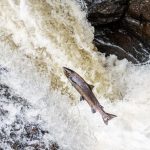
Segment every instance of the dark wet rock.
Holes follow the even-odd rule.
[[[3,108],[2,104],[0,107],[0,117],[5,116],[8,114],[8,111],[4,109]]]
[[[59,148],[58,144],[56,143],[54,143],[50,145],[50,150],[58,150]]]
[[[127,11],[125,19],[123,23],[124,23],[125,28],[131,32],[136,36],[141,39],[141,40],[146,42],[146,43],[150,45],[150,0],[131,0],[130,4],[129,5],[128,11]]]
[[[150,0],[130,0],[128,11],[128,15],[129,15],[138,20],[145,21],[150,21]]]
[[[23,122],[21,118],[22,117],[18,117],[12,124],[10,128],[10,132],[9,139],[10,137],[9,143],[11,148],[18,149],[32,148],[37,149],[43,148],[44,149],[48,148],[49,146],[46,144],[45,143],[43,139],[44,136],[50,132],[47,131],[42,129],[42,128],[39,124],[26,122],[27,121]],[[54,142],[50,141],[49,144],[54,144]],[[17,129],[16,127],[17,125]]]
[[[30,107],[30,105],[27,101],[26,99],[19,97],[21,96],[15,95],[12,93],[15,92],[11,90],[7,85],[3,84],[0,83],[0,97],[5,97],[6,98],[5,103],[9,103],[10,101],[14,103],[12,104],[21,105],[21,104],[25,107]],[[0,100],[0,101],[4,101],[2,100]]]
[[[93,3],[94,5],[94,0],[84,0],[84,1],[89,8]],[[83,0],[81,0],[81,1],[82,1]]]
[[[43,136],[45,134],[50,132],[42,130],[38,124],[27,124],[27,126],[26,124],[24,128],[26,133],[25,136],[31,140],[39,140],[39,137]]]
[[[142,41],[146,43],[148,44],[146,45],[150,45],[150,24],[149,22],[145,22],[141,21],[140,23],[140,21],[135,19],[128,16],[125,18],[124,24],[125,28],[129,31],[134,35],[140,39]]]
[[[124,14],[127,7],[127,0],[106,0],[100,1],[102,0],[96,0],[92,2],[87,0],[86,2],[88,5],[88,17],[89,21],[93,24],[91,25],[101,25],[110,23],[115,22],[121,18]]]
[[[106,56],[113,54],[117,55],[119,59],[123,59],[125,58],[134,63],[144,62],[148,60],[149,58],[150,47],[149,47],[145,45],[137,38],[131,34],[127,31],[123,29],[117,29],[107,28],[100,30],[99,28],[97,29],[96,30],[95,35],[94,42],[97,47],[101,52],[106,53]]]
[[[8,116],[9,111],[3,110],[3,108],[1,108],[2,115],[6,117],[2,120],[1,119],[0,131],[0,148],[3,149],[13,149],[18,150],[31,149],[38,150],[42,149],[53,150],[58,150],[59,148],[58,144],[55,142],[50,140],[48,141],[46,140],[45,142],[45,137],[49,135],[49,134],[48,130],[44,129],[38,122],[39,122],[38,120],[31,122],[30,122],[26,120],[24,112],[21,112],[22,108],[15,117],[15,119],[12,123],[8,121],[9,119],[7,118]],[[4,105],[7,103],[3,104]],[[1,118],[1,114],[0,117]],[[40,121],[41,123],[41,120]]]

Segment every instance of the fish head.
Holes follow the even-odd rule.
[[[63,66],[64,73],[68,79],[69,78],[74,74],[74,71],[68,68],[64,67]]]

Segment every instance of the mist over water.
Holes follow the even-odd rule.
[[[65,150],[115,150],[149,150],[150,144],[150,93],[150,65],[140,66],[134,66],[126,60],[118,61],[114,55],[107,58],[102,54],[98,52],[92,43],[94,28],[87,22],[85,12],[81,11],[80,7],[75,1],[69,0],[39,0],[35,1],[31,0],[1,0],[0,5],[0,65],[7,68],[8,72],[1,75],[0,82],[8,85],[16,93],[27,100],[33,106],[32,110],[26,112],[26,117],[30,120],[35,115],[40,114],[44,121],[47,122],[47,126],[51,135],[49,139],[54,140]],[[106,111],[117,115],[118,117],[110,121],[108,126],[105,126],[99,114],[92,114],[91,110],[86,102],[79,102],[80,96],[67,80],[63,73],[62,66],[69,67],[81,75],[89,84],[93,84],[95,87],[93,91],[100,102],[104,107]],[[7,122],[12,122],[17,110],[11,106],[6,109],[12,109],[12,119],[8,119]]]

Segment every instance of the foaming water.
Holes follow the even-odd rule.
[[[1,76],[0,81],[8,85],[18,94],[26,99],[33,106],[33,110],[26,113],[27,119],[32,119],[33,115],[40,114],[47,123],[51,137],[48,138],[56,141],[64,150],[97,150],[101,149],[106,150],[112,150],[116,149],[123,150],[149,150],[150,132],[150,107],[149,103],[150,97],[150,65],[140,66],[134,66],[125,60],[119,62],[115,56],[106,58],[100,53],[97,52],[92,43],[93,37],[93,29],[85,18],[85,13],[81,11],[79,6],[72,0],[65,1],[57,0],[39,0],[35,1],[29,0],[1,0],[0,5],[0,16],[1,20],[0,27],[1,32],[0,39],[0,65],[8,69],[8,73]],[[66,66],[76,71],[90,83],[95,85],[94,92],[106,111],[117,115],[118,117],[110,121],[108,126],[105,126],[99,114],[92,114],[91,110],[86,102],[79,102],[79,95],[66,79],[62,71],[62,66]],[[113,103],[109,102],[113,99]],[[72,105],[72,98],[74,102]]]
[[[51,87],[54,89],[60,89],[62,93],[68,92],[72,97],[76,96],[70,93],[72,93],[69,89],[72,87],[67,87],[64,82],[66,82],[62,74],[62,66],[66,66],[71,68],[75,70],[82,75],[86,79],[90,82],[97,85],[96,88],[96,92],[104,95],[112,99],[117,98],[121,90],[117,90],[115,85],[112,81],[108,71],[102,66],[101,59],[104,56],[99,56],[94,47],[92,43],[93,37],[93,29],[90,25],[85,18],[85,13],[80,11],[80,7],[72,0],[66,1],[62,1],[58,0],[54,1],[48,0],[30,1],[23,1],[25,0],[17,1],[7,1],[3,0],[1,3],[1,40],[3,44],[9,46],[12,51],[20,51],[23,55],[31,60],[36,66],[38,71],[49,75],[51,82]],[[58,82],[53,82],[54,79]]]

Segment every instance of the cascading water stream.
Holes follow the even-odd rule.
[[[149,117],[150,113],[150,86],[150,70],[148,65],[144,66],[134,66],[125,60],[119,61],[114,55],[107,58],[102,54],[98,52],[92,43],[94,29],[87,21],[85,12],[81,11],[79,5],[73,0],[9,0],[1,0],[0,5],[0,65],[8,70],[3,73],[0,72],[0,83],[8,85],[12,90],[15,93],[26,99],[28,103],[32,106],[32,109],[26,110],[25,115],[27,120],[33,120],[34,116],[39,115],[47,123],[38,122],[49,130],[50,136],[46,137],[45,141],[51,140],[56,141],[61,148],[67,150],[112,150],[116,149],[121,150],[149,150],[150,132],[150,121]],[[96,96],[107,111],[116,114],[118,117],[109,122],[109,126],[105,126],[99,114],[92,114],[87,102],[79,102],[79,95],[64,76],[62,68],[64,66],[69,67],[77,72],[90,84],[95,85],[94,92]],[[5,120],[8,124],[13,121],[18,111],[12,104],[5,108],[10,111],[11,116]],[[6,149],[10,149],[3,143],[1,143],[2,147]],[[6,123],[3,120],[1,127]]]

